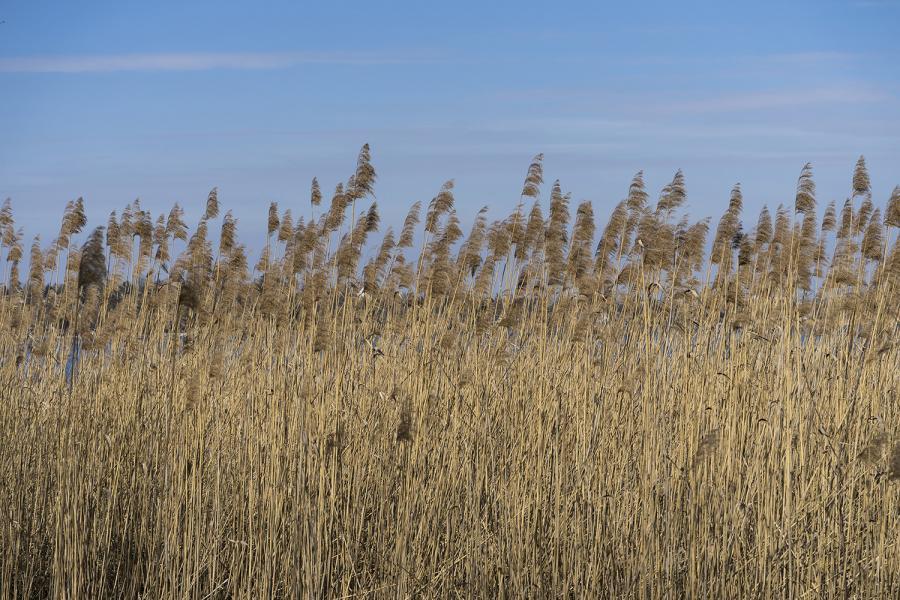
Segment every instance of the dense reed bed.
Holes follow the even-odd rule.
[[[0,598],[524,597],[897,597],[900,592],[900,434],[898,327],[900,188],[879,207],[872,198],[864,160],[859,159],[844,207],[828,205],[819,221],[811,167],[803,167],[792,202],[745,224],[739,186],[715,227],[682,214],[687,192],[680,171],[652,202],[638,173],[598,235],[590,202],[573,207],[558,183],[545,187],[540,155],[529,168],[520,200],[510,216],[491,224],[481,210],[467,236],[461,230],[449,181],[426,207],[416,203],[397,232],[383,228],[371,196],[376,175],[365,146],[353,174],[326,203],[314,179],[310,206],[269,210],[266,250],[251,269],[230,213],[221,214],[215,189],[198,224],[189,230],[179,207],[158,218],[135,201],[97,230],[87,226],[81,199],[66,206],[59,237],[47,246],[35,239],[23,274],[23,240],[8,202],[0,213],[5,275],[0,320]]]

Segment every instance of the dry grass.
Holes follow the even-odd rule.
[[[10,256],[0,318],[0,597],[78,598],[371,597],[896,597],[900,592],[900,470],[898,308],[900,192],[880,212],[872,206],[864,160],[856,166],[849,209],[826,212],[823,228],[817,223],[811,169],[802,170],[795,207],[762,215],[754,231],[742,233],[740,189],[736,187],[705,258],[707,221],[692,223],[677,214],[686,196],[680,172],[651,209],[639,174],[596,244],[592,207],[582,203],[570,225],[569,199],[554,185],[547,216],[523,203],[540,197],[541,156],[529,167],[520,206],[501,223],[478,219],[465,241],[456,219],[450,181],[427,207],[424,223],[412,210],[397,241],[389,231],[377,242],[378,211],[363,205],[376,179],[365,147],[352,178],[338,189],[327,211],[315,181],[308,221],[269,209],[267,249],[251,275],[229,213],[217,247],[206,237],[220,210],[214,189],[200,225],[189,232],[178,208],[158,220],[134,203],[82,247],[74,241],[86,225],[80,201],[68,205],[59,238],[47,248],[34,244],[27,283],[18,284],[22,234],[14,229],[11,211],[0,212],[4,254]]]

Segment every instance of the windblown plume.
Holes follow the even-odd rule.
[[[525,237],[525,225],[522,202],[520,200],[515,210],[506,220],[511,242],[515,249],[514,255],[517,261],[523,261],[527,255],[528,251],[528,246]]]
[[[21,260],[23,253],[21,243],[24,233],[22,227],[17,230],[10,228],[7,235],[4,237],[3,244],[9,248],[6,260],[12,263],[16,263]]]
[[[885,213],[885,225],[889,227],[900,228],[900,186],[895,186],[889,199]]]
[[[311,196],[310,200],[313,207],[321,205],[322,196],[319,183],[316,177],[313,177],[311,187]]]
[[[541,190],[539,190],[540,186],[543,182],[543,167],[542,162],[544,157],[543,154],[537,154],[528,169],[521,196],[537,198]]]
[[[657,213],[663,215],[664,221],[672,211],[680,207],[686,201],[686,192],[683,172],[679,169],[674,176],[672,181],[663,188],[660,198],[657,204]]]
[[[376,177],[376,173],[374,168],[371,164],[370,148],[367,142],[360,150],[358,157],[356,170],[352,179],[352,184],[348,184],[347,189],[347,193],[351,200],[358,200],[374,194],[374,185]]]
[[[489,256],[482,265],[473,285],[473,294],[477,297],[482,298],[491,293],[496,262],[494,256]]]
[[[210,220],[217,217],[219,213],[219,206],[217,188],[215,187],[209,192],[204,215],[204,219]]]
[[[207,283],[212,270],[212,254],[211,245],[208,239],[208,226],[207,221],[201,219],[194,233],[189,240],[183,256],[179,258],[180,265],[178,270],[188,270],[195,286]]]
[[[592,256],[591,250],[595,229],[593,210],[590,201],[584,201],[577,207],[575,223],[573,228],[572,241],[568,259],[568,270],[572,277],[576,280],[589,273]]]
[[[368,293],[374,293],[380,286],[384,270],[396,245],[393,232],[390,228],[388,228],[377,253],[374,258],[367,263],[363,270],[364,291]]]
[[[490,225],[488,233],[488,249],[495,262],[501,259],[507,255],[511,246],[511,241],[507,224],[503,221],[496,221]]]
[[[349,234],[344,236],[337,250],[336,257],[339,278],[344,281],[348,281],[354,277],[363,246],[369,233],[377,230],[379,220],[377,206],[374,202],[364,217],[360,219],[353,230]]]
[[[846,199],[842,209],[840,223],[837,234],[837,239],[846,239],[850,237],[853,224],[853,207],[850,199]]]
[[[106,244],[110,251],[112,257],[123,260],[131,260],[132,240],[131,234],[123,234],[122,227],[116,219],[116,214],[113,210],[108,220],[106,235]]]
[[[441,237],[442,243],[446,245],[448,249],[452,247],[464,236],[460,226],[460,222],[455,209],[452,209],[448,215],[447,221],[443,229]]]
[[[429,245],[430,262],[428,268],[428,280],[432,293],[441,296],[446,295],[459,275],[454,268],[454,264],[450,260],[450,249],[462,235],[455,209],[449,211],[446,224],[441,231]]]
[[[564,255],[567,245],[567,230],[569,219],[569,207],[570,195],[562,193],[558,179],[552,187],[548,222],[545,232],[545,253],[549,272],[554,280],[558,279],[564,271]]]
[[[228,282],[236,284],[243,284],[247,274],[247,268],[248,264],[247,260],[245,247],[240,244],[234,246],[229,255],[227,264],[226,275]]]
[[[855,232],[862,232],[866,227],[874,209],[874,205],[870,195],[867,195],[861,203],[856,215]]]
[[[182,279],[177,302],[178,307],[188,309],[194,312],[199,312],[202,300],[202,291],[200,287],[200,283],[189,275]]]
[[[28,281],[28,288],[31,295],[36,296],[40,294],[44,284],[43,257],[40,245],[40,236],[35,236],[31,247],[30,256],[30,265]]]
[[[169,213],[167,220],[166,227],[167,235],[172,238],[184,241],[187,241],[188,237],[187,232],[187,227],[183,219],[184,215],[183,209],[176,203]]]
[[[485,206],[477,214],[469,235],[461,247],[457,259],[457,263],[462,271],[474,277],[482,261],[481,253],[485,242],[486,222],[486,213],[489,208]]]
[[[703,262],[704,250],[709,229],[710,218],[705,218],[688,227],[682,236],[680,255],[685,264],[692,270],[699,270]]]
[[[279,242],[285,242],[292,239],[294,231],[292,215],[290,209],[288,209],[283,213],[278,231],[278,235],[277,238]]]
[[[738,233],[736,241],[738,252],[738,265],[742,267],[752,263],[755,252],[755,246],[748,235],[744,233]]]
[[[888,261],[886,274],[887,274],[889,280],[891,280],[900,286],[900,236],[895,241]]]
[[[883,249],[883,233],[881,219],[880,210],[876,208],[863,235],[861,243],[861,250],[863,257],[871,261],[877,262],[881,260]]]
[[[728,208],[721,218],[719,222],[713,244],[711,258],[712,264],[723,266],[726,272],[730,271],[732,255],[732,243],[741,226],[740,219],[740,213],[742,205],[742,196],[739,184],[736,184],[732,190]]]
[[[74,203],[69,203],[66,208],[64,215],[61,233],[61,237],[65,237],[66,241],[72,235],[80,233],[87,222],[85,214],[83,198],[79,197]]]
[[[543,250],[544,240],[543,229],[544,231],[544,217],[539,202],[535,200],[530,211],[525,231],[525,245],[531,249],[532,256]]]
[[[157,249],[155,255],[155,260],[160,263],[167,264],[170,258],[168,238],[166,234],[165,216],[161,215],[157,219],[153,231],[152,240]],[[109,237],[107,231],[107,241]]]
[[[855,166],[852,183],[853,195],[856,196],[869,195],[871,187],[870,180],[864,156],[861,155],[858,160]]]
[[[365,232],[369,233],[377,231],[380,223],[380,218],[377,207],[377,203],[373,202],[366,214],[365,219]]]
[[[106,247],[112,250],[115,246],[118,240],[119,234],[119,229],[116,211],[114,210],[109,214],[106,233]]]
[[[629,187],[627,202],[627,206],[630,212],[635,213],[641,213],[646,207],[648,196],[646,192],[643,177],[643,171],[638,171],[634,176]]]
[[[0,237],[12,226],[13,222],[12,207],[10,198],[6,198],[0,208]]]
[[[640,257],[645,267],[651,270],[656,270],[665,268],[672,263],[674,246],[674,229],[664,221],[665,215],[657,212],[645,212],[637,226],[637,235],[633,249]]]
[[[254,267],[255,271],[262,273],[265,275],[269,268],[271,262],[270,258],[271,254],[271,250],[269,246],[267,246],[262,249],[258,260]],[[345,234],[344,239],[348,238]]]
[[[278,212],[278,206],[276,202],[271,202],[269,208],[268,213],[267,228],[268,236],[270,236],[278,230],[280,223]]]
[[[790,230],[790,221],[788,215],[788,213],[782,205],[779,205],[776,211],[774,230],[772,240],[772,244],[780,246],[787,246]]]
[[[326,234],[337,230],[343,223],[345,216],[346,209],[350,202],[350,197],[345,193],[343,184],[339,183],[336,186],[329,209],[322,222],[322,233]]]
[[[812,164],[806,163],[801,171],[801,174],[798,179],[795,203],[795,212],[807,214],[815,210],[815,184],[812,175]]]
[[[135,210],[133,204],[128,204],[122,212],[119,224],[119,234],[121,238],[128,238],[126,243],[130,244],[133,240],[134,231],[133,220]]]
[[[776,211],[775,220],[772,239],[768,249],[768,263],[770,268],[768,274],[770,278],[779,283],[783,283],[789,264],[790,254],[788,251],[791,232],[789,212],[780,204]]]
[[[817,229],[816,216],[815,211],[811,211],[804,214],[799,240],[795,247],[795,269],[797,280],[796,282],[800,289],[807,290],[811,289],[811,276],[812,278],[817,245],[816,234]]]
[[[101,287],[106,276],[105,259],[103,248],[104,244],[104,227],[97,227],[91,234],[81,249],[77,281],[77,286],[79,290],[92,286]]]
[[[20,229],[18,234],[14,227],[10,223],[3,232],[2,239],[0,239],[0,243],[4,246],[11,247],[16,243],[18,239],[21,239],[21,234],[22,230]]]
[[[764,205],[760,213],[756,229],[755,242],[758,248],[759,248],[770,243],[772,239],[773,231],[772,219],[768,208]]]
[[[152,253],[153,237],[153,224],[151,214],[146,211],[140,210],[135,214],[134,235],[139,238],[139,259],[143,261],[150,257]]]
[[[224,216],[221,228],[219,250],[220,256],[229,256],[236,243],[236,230],[237,222],[230,209]]]
[[[454,204],[454,199],[452,191],[454,186],[453,180],[449,180],[443,184],[439,193],[430,202],[425,222],[425,231],[433,234],[437,232],[438,223],[441,217],[452,209]]]
[[[828,205],[823,216],[823,219],[821,227],[822,233],[827,232],[834,231],[836,226],[837,220],[835,200],[832,200]]]
[[[414,240],[415,228],[420,221],[421,201],[416,201],[410,209],[405,219],[399,240],[397,246],[399,248],[408,248],[412,246]]]
[[[8,255],[7,261],[11,263],[9,270],[9,274],[7,284],[8,291],[17,291],[20,287],[20,280],[19,259],[10,260]],[[19,253],[21,256],[21,249]]]

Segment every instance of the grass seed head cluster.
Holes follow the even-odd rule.
[[[10,201],[0,208],[0,258],[5,259],[0,310],[0,597],[290,598],[301,597],[896,597],[900,592],[900,431],[898,328],[900,188],[876,206],[864,160],[859,158],[844,205],[828,204],[820,218],[811,166],[802,168],[792,203],[745,216],[741,188],[736,185],[717,224],[685,214],[686,182],[679,171],[653,202],[640,172],[611,211],[572,201],[559,182],[545,186],[541,154],[528,166],[521,195],[511,215],[493,222],[482,209],[464,233],[449,180],[428,203],[415,203],[396,232],[382,223],[373,196],[376,174],[366,145],[351,175],[329,198],[314,178],[308,207],[268,207],[266,244],[252,265],[232,212],[221,213],[217,189],[211,190],[199,222],[189,227],[179,205],[158,216],[136,201],[89,230],[82,199],[66,205],[59,234],[49,245],[35,237],[27,259]]]

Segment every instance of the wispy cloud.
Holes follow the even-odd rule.
[[[891,96],[879,90],[862,88],[853,89],[839,88],[821,88],[817,89],[790,91],[754,92],[733,94],[701,99],[671,102],[665,106],[665,112],[734,112],[806,106],[815,105],[868,103],[889,100]]]
[[[867,54],[856,51],[852,52],[840,50],[809,50],[804,51],[773,53],[736,53],[714,54],[707,53],[689,54],[658,54],[632,55],[621,58],[619,62],[641,66],[653,65],[664,66],[683,66],[726,67],[733,70],[735,68],[807,65],[820,65],[824,66],[847,63],[866,58]]]
[[[571,110],[603,108],[609,115],[630,116],[639,115],[643,120],[649,115],[663,115],[700,113],[730,113],[812,106],[830,106],[895,102],[898,96],[896,90],[859,82],[848,82],[844,85],[821,85],[817,87],[764,90],[754,90],[712,93],[702,96],[679,89],[660,89],[642,94],[586,88],[563,88],[499,89],[486,94],[489,98],[525,104],[539,102],[545,105],[551,102]]]
[[[638,138],[659,137],[686,139],[755,138],[806,138],[829,135],[824,131],[817,131],[789,126],[772,126],[711,123],[691,123],[687,125],[680,125],[668,119],[657,119],[613,120],[586,116],[582,117],[564,117],[497,121],[483,127],[487,131],[496,131],[505,133],[524,132],[535,132],[539,135],[574,136],[586,136],[592,138],[597,136]]]
[[[760,62],[788,63],[805,64],[832,64],[838,62],[846,62],[865,58],[865,54],[858,52],[835,51],[826,50],[822,51],[814,51],[783,53],[771,54],[754,57],[744,57],[748,60],[756,60]]]
[[[409,56],[358,53],[164,53],[108,55],[0,57],[0,73],[84,73],[134,71],[200,71],[218,69],[243,70],[263,70],[282,69],[305,64],[375,65],[431,62],[435,59],[423,55]]]

